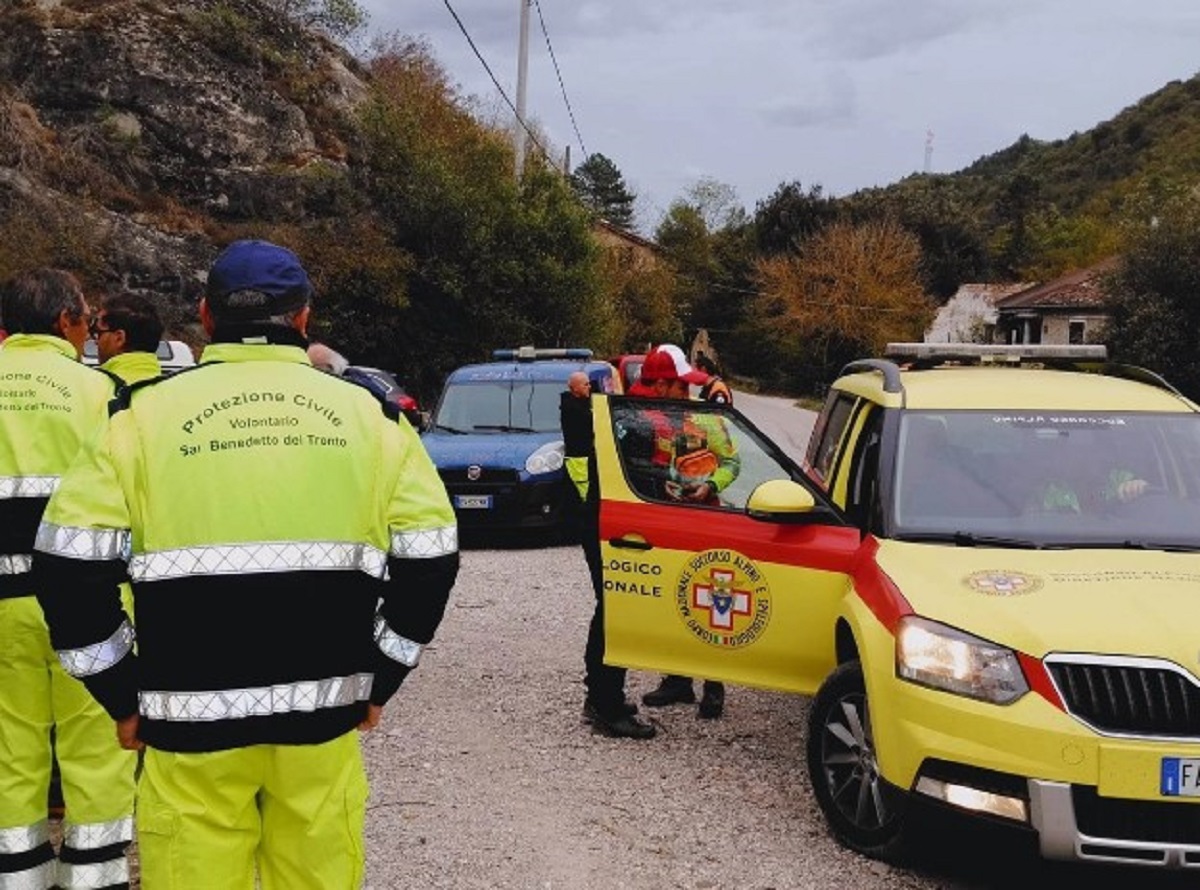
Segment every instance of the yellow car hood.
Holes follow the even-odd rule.
[[[895,582],[915,613],[1039,658],[1051,652],[1079,652],[1162,657],[1200,675],[1200,553],[1090,549],[1041,551],[949,546],[883,540],[876,557],[879,566]]]

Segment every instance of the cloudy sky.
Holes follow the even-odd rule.
[[[932,171],[951,172],[1012,143],[1024,133],[1048,141],[1088,129],[1168,83],[1200,72],[1200,0],[532,0],[527,111],[560,151],[569,144],[574,164],[595,151],[612,158],[639,199],[642,228],[650,232],[670,203],[703,176],[732,185],[748,210],[783,182],[796,180],[835,195],[894,182],[925,167],[927,134],[932,133]],[[423,37],[464,94],[477,96],[486,108],[504,105],[443,0],[361,0],[371,14],[371,31]],[[515,100],[520,0],[448,0],[511,100]],[[540,10],[579,130],[572,126],[539,19]]]

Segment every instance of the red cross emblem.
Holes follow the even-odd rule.
[[[732,630],[735,615],[750,616],[750,591],[732,589],[736,575],[731,571],[713,568],[710,572],[711,584],[694,584],[692,590],[692,604],[695,608],[708,610],[709,624],[713,630]]]

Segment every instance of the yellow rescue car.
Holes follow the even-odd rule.
[[[804,467],[799,467],[736,410],[704,403],[597,398],[594,412],[601,495],[607,658],[613,664],[814,695],[806,754],[813,789],[833,834],[850,848],[884,858],[903,845],[915,797],[1034,830],[1044,857],[1200,869],[1200,408],[1148,371],[1106,362],[1103,347],[940,347],[896,343],[888,358],[854,362],[835,383],[815,426]],[[698,487],[682,467],[704,468],[707,437],[723,424],[721,465],[734,467],[717,486]]]

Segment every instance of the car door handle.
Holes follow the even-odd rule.
[[[645,551],[653,549],[653,545],[645,541],[638,538],[623,538],[618,538],[610,539],[609,544],[615,548]]]

